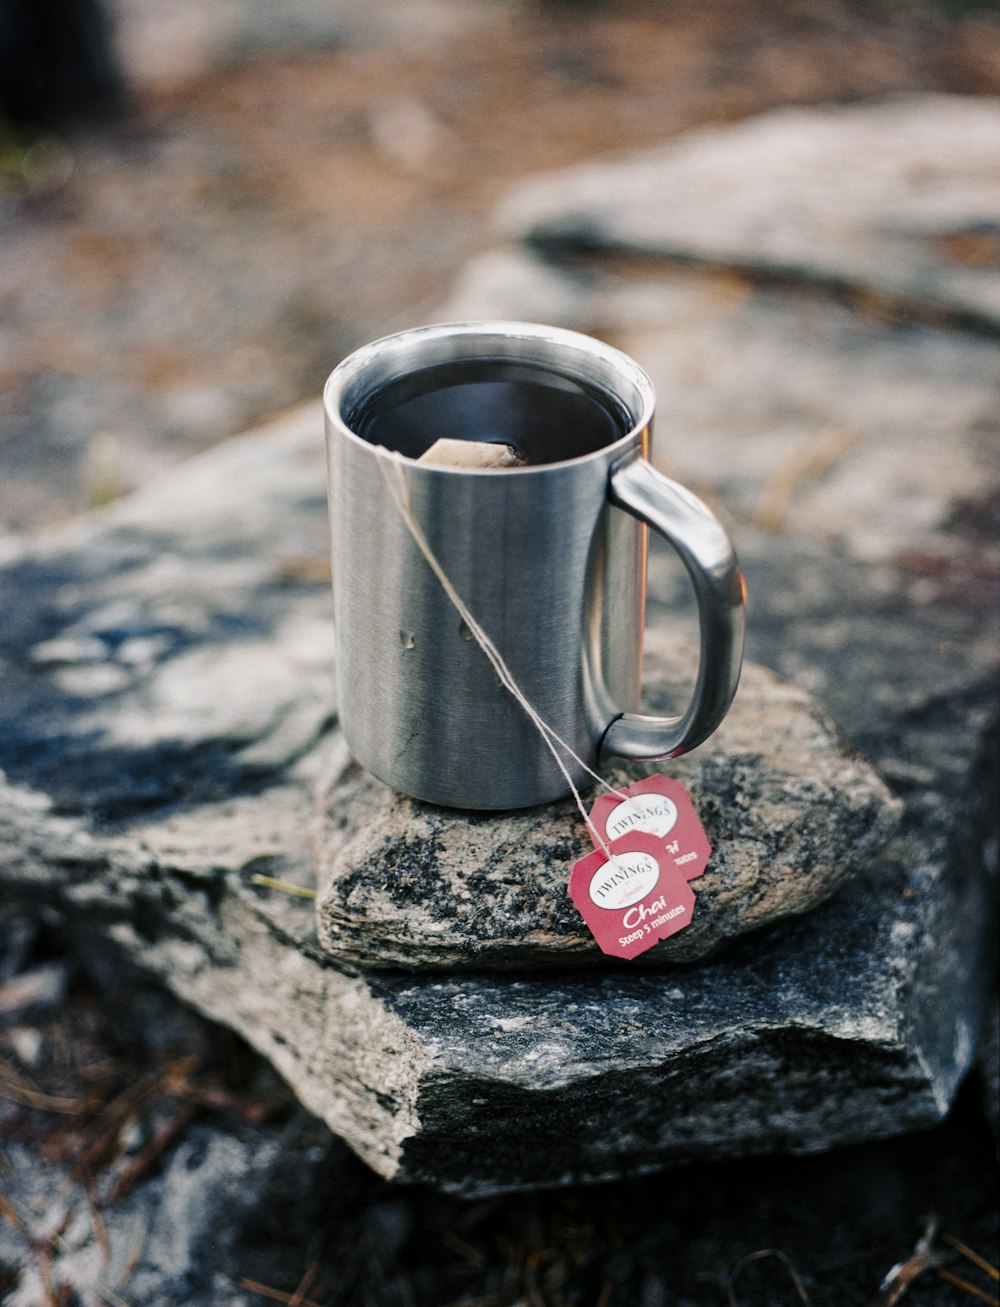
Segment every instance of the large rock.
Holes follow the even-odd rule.
[[[572,269],[547,266],[526,250],[492,250],[467,266],[444,315],[460,320],[481,317],[529,318],[597,332],[643,363],[657,390],[653,457],[659,467],[741,521],[804,537],[868,563],[902,565],[903,574],[993,576],[1000,565],[1000,545],[990,532],[968,530],[988,510],[990,490],[1000,479],[1000,350],[985,336],[859,315],[829,298],[797,296],[744,280],[642,264],[630,275],[618,260],[595,257],[585,279]]]
[[[5,633],[0,841],[6,900],[55,907],[70,920],[84,956],[122,956],[202,1011],[240,1032],[279,1069],[303,1101],[381,1173],[472,1193],[650,1169],[681,1158],[776,1148],[805,1149],[927,1125],[944,1112],[971,1057],[983,1001],[980,974],[987,891],[975,861],[980,743],[987,728],[993,651],[970,637],[983,628],[983,612],[934,604],[913,612],[865,570],[773,536],[744,539],[745,562],[764,581],[754,618],[761,651],[787,647],[801,615],[788,609],[795,594],[811,640],[794,642],[808,664],[837,666],[839,698],[858,705],[853,726],[872,752],[900,756],[909,803],[900,837],[834,902],[794,922],[756,934],[718,960],[668,975],[630,971],[537,978],[350,974],[317,945],[312,903],[253,885],[256,871],[308,886],[313,882],[307,835],[317,774],[338,746],[330,715],[326,584],[293,549],[323,535],[322,458],[313,410],[273,431],[222,447],[115,510],[12,552],[0,577],[16,626]],[[200,651],[199,682],[186,706],[175,663]],[[133,640],[156,641],[143,661]]]
[[[948,316],[995,331],[1000,320],[999,209],[996,184],[996,141],[1000,133],[1000,101],[992,97],[897,96],[875,104],[776,109],[736,125],[706,127],[659,148],[590,162],[533,179],[514,191],[503,206],[502,221],[508,231],[551,245],[610,247],[746,270],[787,281],[810,282],[859,294],[874,309],[896,302],[923,314]]]
[[[851,505],[850,485],[866,488],[863,519],[832,533],[813,519],[842,468],[833,445],[782,480],[780,441],[744,498],[739,476],[757,474],[736,387],[716,410],[717,439],[698,486],[730,514],[751,591],[750,656],[816,698],[905,802],[898,835],[821,907],[746,935],[698,966],[646,969],[625,966],[542,974],[378,972],[330,956],[317,941],[313,903],[254,883],[255,872],[311,888],[316,883],[308,839],[320,776],[348,767],[334,722],[322,454],[316,407],[194,462],[130,501],[57,534],[4,547],[0,583],[6,618],[0,641],[0,852],[5,900],[70,921],[83,959],[124,960],[243,1036],[273,1062],[305,1104],[383,1175],[428,1181],[467,1194],[647,1170],[683,1159],[778,1149],[800,1151],[927,1126],[945,1113],[974,1054],[986,1001],[992,890],[980,857],[991,810],[998,621],[990,552],[998,478],[986,441],[981,341],[945,326],[854,322],[845,308],[811,300],[799,335],[815,342],[787,355],[801,301],[779,290],[741,292],[748,309],[715,329],[700,308],[679,325],[669,305],[705,305],[710,287],[652,269],[626,287],[598,268],[589,287],[549,269],[565,311],[615,301],[614,334],[708,410],[727,359],[746,358],[758,453],[777,414],[767,396],[811,401],[782,437],[836,428],[847,395],[863,450],[841,487],[840,506]],[[651,620],[684,629],[686,584],[667,554],[655,554],[650,577]],[[705,430],[676,418],[660,457],[692,457]],[[879,459],[887,403],[899,428],[893,459]],[[917,522],[891,508],[903,472],[907,504],[925,504]],[[353,822],[369,781],[356,776],[359,793],[342,808]],[[941,459],[915,440],[927,421]],[[796,371],[811,360],[810,386],[797,390]],[[888,536],[864,543],[883,520],[896,522]],[[660,437],[670,432],[668,395],[661,406]],[[945,157],[927,136],[927,166]]]
[[[464,268],[444,313],[450,318],[525,317],[598,331],[647,366],[660,396],[656,458],[668,473],[722,502],[728,511],[776,530],[808,535],[871,563],[890,562],[937,575],[952,569],[991,578],[1000,566],[1000,546],[981,531],[973,545],[963,525],[983,512],[982,494],[1000,479],[1000,358],[993,341],[1000,326],[1000,209],[994,175],[1000,101],[984,97],[896,97],[878,104],[776,110],[735,126],[705,128],[662,147],[615,156],[538,177],[516,188],[503,207],[501,224],[522,241],[567,255],[586,252],[584,266],[561,258],[556,267],[525,249],[492,250]],[[836,295],[815,294],[817,286],[836,288]]]
[[[566,893],[572,864],[593,848],[573,800],[508,815],[456,813],[398,795],[351,763],[333,773],[324,790],[315,845],[319,875],[318,926],[321,943],[337,958],[361,967],[540,968],[608,964]],[[714,851],[706,873],[691,883],[698,901],[691,925],[642,955],[642,963],[691,961],[712,951],[721,941],[816,906],[870,863],[896,826],[899,807],[877,775],[844,741],[810,696],[756,666],[747,665],[731,713],[707,746],[662,768],[688,788]],[[685,671],[693,682],[692,652],[661,635],[647,643],[647,695],[654,708],[676,708],[676,676]],[[652,769],[637,767],[607,773],[610,784],[622,785]]]

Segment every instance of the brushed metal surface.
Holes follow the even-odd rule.
[[[672,545],[684,563],[696,594],[700,631],[699,669],[692,699],[685,713],[671,720],[626,712],[612,721],[601,745],[601,754],[641,760],[677,756],[695,748],[715,730],[732,702],[739,681],[745,632],[745,583],[731,542],[724,529],[705,504],[684,487],[659,474],[644,460],[632,454],[612,468],[609,489],[611,502],[650,525]]]
[[[628,435],[593,454],[535,467],[485,471],[447,468],[403,460],[411,510],[455,588],[501,652],[523,693],[546,721],[590,766],[597,766],[601,749],[637,757],[679,752],[715,727],[732,697],[739,666],[739,639],[731,602],[733,560],[728,573],[720,552],[716,567],[703,516],[682,520],[675,487],[656,495],[661,478],[647,465],[654,394],[646,373],[619,351],[575,333],[530,324],[482,323],[424,327],[376,342],[351,355],[331,375],[325,391],[338,685],[343,731],[357,760],[400,791],[440,805],[478,809],[519,808],[565,795],[566,781],[522,708],[501,684],[416,546],[378,465],[390,455],[351,432],[349,419],[375,391],[415,369],[458,359],[504,359],[544,365],[595,383],[620,398],[634,421]],[[678,546],[696,582],[705,645],[696,700],[682,720],[662,724],[633,715],[639,703],[646,554],[646,519]],[[575,784],[588,784],[584,771],[567,759]]]

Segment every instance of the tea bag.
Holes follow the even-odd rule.
[[[428,464],[474,469],[489,469],[510,468],[524,466],[525,462],[510,445],[499,443],[466,441],[448,438],[440,438],[416,460]]]

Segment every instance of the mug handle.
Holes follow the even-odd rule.
[[[669,719],[625,712],[612,721],[601,742],[601,753],[642,761],[677,756],[694,749],[716,729],[730,706],[739,681],[745,630],[745,582],[726,530],[704,503],[688,490],[657,472],[638,450],[635,455],[614,466],[609,475],[609,496],[612,503],[656,530],[679,553],[694,586],[700,623],[700,655],[698,672],[692,701],[683,715]]]

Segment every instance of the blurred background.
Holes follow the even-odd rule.
[[[350,348],[378,334],[434,317],[457,270],[470,255],[496,242],[490,215],[508,186],[525,175],[604,152],[658,143],[698,124],[736,120],[775,105],[857,100],[907,89],[991,94],[1000,88],[1000,14],[995,7],[943,0],[666,0],[658,4],[580,0],[45,0],[1,0],[0,13],[0,529],[22,531],[56,522],[120,495],[201,448],[319,394],[325,375]]]
[[[967,0],[129,0],[0,0],[0,534],[36,531],[118,498],[191,455],[318,395],[332,366],[364,340],[438,316],[459,271],[473,255],[501,243],[492,215],[511,186],[530,175],[609,152],[659,144],[703,124],[734,122],[775,106],[862,101],[901,91],[1000,94],[1000,6]],[[805,1302],[781,1258],[812,1270],[815,1306],[871,1302],[881,1274],[911,1249],[932,1206],[978,1249],[995,1241],[994,1147],[973,1080],[940,1130],[820,1156],[713,1163],[621,1184],[466,1203],[381,1182],[292,1102],[289,1092],[235,1037],[196,1018],[160,990],[107,986],[122,1002],[66,985],[65,941],[42,943],[14,921],[8,975],[54,953],[36,1022],[13,1051],[29,1067],[48,1049],[61,1075],[85,1068],[87,1102],[99,1101],[96,1168],[145,1112],[162,1153],[183,1137],[191,1149],[177,1166],[186,1189],[163,1219],[164,1244],[211,1230],[206,1261],[228,1286],[214,1302],[342,1303],[351,1307],[545,1307],[546,1303],[697,1307],[741,1300],[756,1306]],[[77,1166],[77,1137],[59,1124],[66,1106],[25,1080],[0,1084],[25,1119],[18,1128],[51,1164]],[[190,1122],[200,1104],[220,1113],[246,1144],[253,1171],[216,1182],[210,1165],[224,1126]],[[973,1300],[927,1276],[906,1298],[916,1307]],[[163,1159],[143,1147],[126,1180],[137,1186]],[[20,1267],[0,1265],[0,1302],[15,1292]],[[238,1205],[252,1190],[258,1202],[250,1221]],[[7,1172],[0,1147],[0,1219]],[[45,1202],[63,1203],[58,1175]]]

